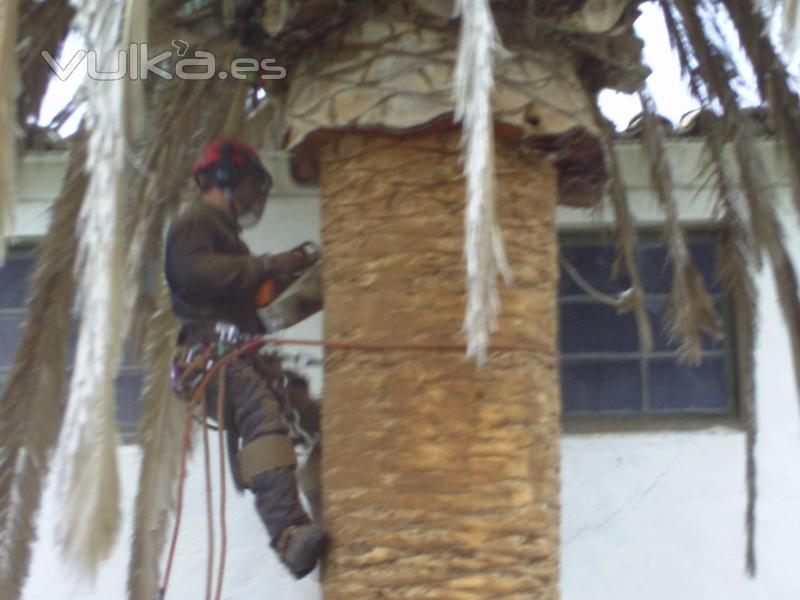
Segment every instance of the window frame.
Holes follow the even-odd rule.
[[[719,290],[711,295],[721,307],[720,315],[725,338],[721,349],[704,351],[703,356],[709,355],[722,358],[726,405],[725,409],[717,411],[697,409],[654,410],[648,407],[649,388],[647,374],[648,359],[676,357],[675,351],[655,351],[645,354],[639,346],[634,352],[588,352],[562,356],[559,366],[559,382],[563,390],[563,363],[574,361],[600,362],[604,356],[609,360],[616,358],[636,358],[641,376],[641,410],[629,410],[565,411],[562,397],[562,425],[567,433],[631,430],[689,430],[721,425],[738,429],[742,428],[740,397],[741,376],[739,369],[733,300],[730,294],[720,286]],[[596,245],[614,246],[617,241],[608,228],[558,228],[559,255],[564,247]],[[689,243],[710,242],[716,250],[721,228],[718,224],[684,226]],[[641,226],[637,230],[639,244],[664,244],[663,228],[652,226]],[[559,312],[559,336],[558,343],[560,349],[561,309],[564,303],[560,288],[560,277],[571,277],[559,266],[559,284],[557,288],[557,304]],[[667,293],[645,293],[645,298],[667,298]],[[568,296],[567,303],[593,302]],[[654,330],[662,327],[662,323],[651,321]]]

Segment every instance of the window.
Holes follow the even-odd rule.
[[[16,350],[22,337],[24,325],[27,313],[26,300],[35,258],[35,249],[16,249],[9,252],[5,263],[0,269],[0,394],[5,386],[14,362]],[[137,429],[139,417],[139,396],[142,383],[141,368],[126,355],[120,368],[117,380],[117,418],[119,429],[125,439],[129,439]],[[77,340],[77,327],[73,327],[70,333],[69,364],[71,366],[74,347]]]
[[[9,252],[4,265],[0,269],[0,389],[5,387],[14,358],[15,351],[20,339],[26,312],[25,307],[29,275],[33,264],[33,251],[18,250]]]
[[[720,340],[703,337],[703,361],[696,368],[677,362],[677,345],[669,343],[663,332],[664,317],[672,275],[665,244],[660,240],[660,234],[642,234],[637,259],[645,295],[645,305],[653,327],[654,346],[651,352],[644,352],[640,346],[635,318],[632,313],[618,314],[614,308],[597,301],[584,291],[562,267],[559,290],[562,408],[565,415],[599,415],[622,416],[649,415],[730,415],[734,413],[732,321],[730,305],[714,277],[716,247],[713,232],[692,232],[689,237],[690,249],[723,322],[723,336]],[[631,287],[626,276],[612,277],[616,242],[596,235],[562,234],[561,253],[591,285],[604,293],[616,295]]]

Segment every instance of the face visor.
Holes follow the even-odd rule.
[[[266,205],[267,198],[273,182],[266,172],[261,170],[248,173],[243,180],[234,190],[231,204],[238,223],[243,230],[255,226],[262,218]]]

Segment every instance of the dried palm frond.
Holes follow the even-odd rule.
[[[231,85],[233,89],[229,92],[231,95],[225,120],[221,122],[220,132],[227,136],[236,136],[243,131],[246,123],[248,114],[246,109],[247,103],[247,97],[251,86],[248,82],[244,81],[235,86]]]
[[[773,10],[778,9],[774,14],[780,14],[782,18],[781,28],[782,40],[784,47],[789,54],[793,54],[796,50],[798,45],[798,35],[800,35],[800,0],[770,0]]]
[[[706,137],[706,146],[712,161],[715,184],[723,211],[721,249],[717,263],[717,275],[724,288],[733,299],[737,329],[735,338],[739,367],[737,371],[741,408],[746,434],[746,479],[747,499],[745,515],[746,546],[745,551],[745,570],[752,578],[756,572],[756,506],[757,496],[755,450],[757,435],[757,418],[754,387],[755,312],[756,294],[751,270],[761,266],[760,253],[755,251],[755,240],[761,230],[759,212],[748,216],[737,188],[733,184],[723,149],[735,114],[725,113],[722,119],[715,117],[711,106],[715,98],[729,109],[736,110],[735,102],[729,96],[728,74],[720,65],[721,56],[711,54],[711,46],[706,44],[702,29],[692,12],[679,24],[679,17],[666,2],[661,2],[671,42],[677,51],[683,72],[689,77],[690,89],[703,108],[699,122]],[[727,96],[719,100],[719,93]]]
[[[650,169],[650,181],[655,190],[660,204],[665,213],[665,236],[673,272],[666,315],[666,331],[670,340],[679,344],[679,358],[690,364],[699,364],[702,359],[702,334],[718,337],[720,333],[720,320],[711,298],[691,256],[685,232],[680,224],[678,211],[673,192],[672,172],[667,160],[663,143],[663,133],[646,88],[640,92],[643,114],[643,142]]]
[[[755,373],[755,362],[756,310],[757,296],[752,273],[763,265],[760,254],[755,251],[754,234],[745,221],[747,212],[738,189],[733,184],[722,151],[723,145],[719,122],[709,117],[711,112],[705,111],[701,121],[714,167],[715,184],[722,207],[722,229],[716,275],[728,295],[732,299],[736,330],[735,341],[736,346],[738,395],[745,432],[747,498],[745,520],[746,539],[745,562],[746,572],[752,577],[756,572],[756,507],[757,495],[755,449],[758,429],[754,383]]]
[[[16,106],[18,91],[18,70],[16,46],[17,34],[18,3],[14,1],[5,1],[0,6],[0,79],[3,83],[0,93],[0,266],[5,261],[6,239],[13,231],[13,222],[16,199],[16,174],[17,168],[16,133]]]
[[[720,67],[709,51],[709,47],[703,43],[695,50],[687,38],[686,32],[680,27],[676,16],[667,3],[661,2],[671,45],[676,50],[683,75],[688,78],[690,91],[702,107],[698,117],[699,126],[704,135],[705,150],[710,158],[712,177],[718,196],[718,209],[721,208],[724,227],[734,233],[728,239],[735,240],[740,253],[744,253],[744,263],[760,268],[762,264],[760,254],[756,253],[753,229],[763,233],[758,214],[748,217],[748,211],[741,192],[735,183],[735,178],[725,157],[724,148],[730,134],[732,114],[723,114],[721,119],[716,116],[712,105],[713,91],[706,80],[701,77],[695,54],[702,53],[707,70],[713,69],[718,72]],[[726,82],[727,74],[722,73],[712,76],[718,81]],[[695,31],[695,42],[699,43],[701,39]],[[725,100],[726,104],[730,104],[730,100]],[[752,281],[747,285],[752,286]]]
[[[142,448],[142,458],[136,503],[135,519],[128,578],[128,591],[130,600],[150,600],[156,596],[159,584],[159,559],[165,544],[169,518],[174,508],[176,486],[179,474],[185,407],[172,392],[168,375],[178,325],[171,312],[168,290],[163,281],[158,296],[158,308],[151,317],[145,344],[146,377],[142,397],[142,417],[140,427],[140,441]]]
[[[763,178],[764,166],[752,140],[745,124],[738,133],[735,142],[735,153],[741,176],[742,185],[752,213],[758,214],[767,238],[762,240],[756,233],[756,240],[760,248],[766,248],[772,268],[779,300],[787,327],[792,353],[796,384],[796,388],[800,391],[800,299],[796,272],[792,264],[785,246],[782,229],[775,213],[771,189]],[[755,464],[753,446],[755,442],[756,420],[752,390],[746,388],[743,398],[743,411],[748,427],[748,473],[753,473],[753,477],[748,479],[748,490],[755,496],[754,482]],[[754,509],[748,506],[748,527],[755,521]],[[747,563],[750,573],[755,573],[755,558]],[[755,554],[754,548],[749,548],[748,559]],[[753,348],[753,342],[745,338],[744,342],[749,343]],[[744,298],[737,303],[743,303],[748,300]]]
[[[124,107],[124,119],[126,136],[120,142],[126,144],[128,151],[143,129],[146,110],[145,85],[138,77],[125,78]],[[126,0],[122,37],[122,46],[129,49],[132,44],[142,44],[148,41],[149,0]]]
[[[733,185],[723,153],[723,139],[718,120],[712,119],[710,111],[704,111],[701,120],[701,126],[706,134],[707,146],[713,162],[715,184],[722,209],[722,229],[716,275],[728,295],[732,299],[736,330],[735,341],[736,346],[738,394],[746,438],[746,476],[747,498],[745,519],[746,539],[745,564],[746,572],[752,577],[756,572],[756,507],[757,495],[755,449],[758,429],[754,383],[755,371],[756,301],[757,296],[752,272],[762,267],[761,254],[756,252],[753,230],[756,226],[752,219],[750,227],[745,223],[747,212],[737,187]]]
[[[649,352],[653,345],[652,326],[644,304],[644,291],[636,261],[638,241],[635,219],[631,212],[617,156],[613,149],[613,130],[609,122],[603,117],[595,96],[594,109],[594,119],[600,131],[600,141],[606,168],[609,174],[608,193],[614,213],[618,237],[618,244],[616,264],[623,264],[631,283],[631,288],[626,294],[626,307],[633,311],[637,324],[640,347],[644,352]],[[615,266],[615,272],[619,272],[619,267]]]
[[[66,558],[82,573],[92,575],[113,546],[119,526],[119,485],[115,407],[115,380],[123,345],[124,296],[123,291],[122,213],[124,206],[126,123],[125,113],[127,85],[123,80],[105,81],[88,80],[86,122],[89,133],[86,163],[89,181],[79,220],[79,255],[78,266],[80,327],[68,402],[60,440],[57,487],[64,504],[58,537]],[[105,71],[115,60],[118,47],[127,47],[124,4],[90,0],[81,5],[75,16],[75,25],[95,51]]]
[[[506,283],[510,284],[512,280],[496,215],[495,196],[494,142],[493,119],[490,96],[494,85],[494,55],[502,50],[488,0],[457,0],[454,15],[462,17],[457,61],[454,76],[455,119],[462,121],[462,146],[464,153],[464,171],[467,182],[467,205],[465,213],[465,233],[464,250],[467,279],[467,303],[464,326],[467,337],[467,356],[475,357],[479,364],[485,361],[490,335],[496,330],[500,303],[497,287],[497,275],[502,275]]]
[[[747,232],[742,230],[741,224],[723,219],[723,225],[720,256],[718,260],[717,275],[723,287],[732,299],[736,333],[735,340],[738,363],[737,376],[738,392],[743,422],[745,426],[747,503],[745,517],[747,546],[745,552],[747,573],[753,576],[756,571],[755,531],[756,525],[756,501],[757,495],[755,449],[758,428],[755,401],[754,376],[754,354],[756,330],[756,308],[757,296],[751,273],[753,267],[747,247]]]
[[[680,15],[684,32],[684,40],[689,42],[697,64],[698,71],[706,85],[707,101],[714,99],[725,108],[724,122],[734,146],[734,155],[739,171],[741,185],[748,207],[751,227],[757,253],[765,252],[769,258],[775,274],[780,303],[787,325],[793,352],[793,361],[798,391],[800,391],[800,300],[797,294],[797,276],[784,245],[784,235],[775,211],[777,205],[772,191],[765,179],[763,161],[754,143],[749,120],[742,113],[730,82],[730,75],[735,72],[735,63],[725,56],[725,52],[704,34],[702,23],[695,5],[687,0],[675,0],[674,5]],[[774,96],[767,95],[772,113],[780,112],[782,106],[773,105]],[[743,42],[747,48],[746,36],[754,34],[744,24],[744,31],[739,29]],[[782,67],[779,62],[770,63],[774,69]],[[774,52],[768,40],[761,46],[770,48]],[[735,10],[739,11],[741,7],[736,5]],[[734,22],[740,26],[734,15]],[[773,84],[765,83],[766,88]],[[730,3],[724,0],[727,7]]]
[[[43,482],[48,471],[50,454],[56,442],[62,424],[70,316],[75,287],[73,268],[77,251],[75,233],[81,204],[87,185],[87,179],[83,170],[85,162],[85,136],[79,132],[74,139],[64,185],[53,206],[51,223],[47,234],[40,245],[29,293],[27,318],[11,375],[0,402],[0,597],[9,600],[19,599],[28,570]]]
[[[42,52],[46,51],[53,57],[57,57],[68,34],[69,27],[74,15],[74,8],[68,0],[53,0],[46,2],[39,2],[35,0],[23,0],[20,4],[19,31],[20,47],[19,51],[21,88],[18,104],[18,121],[24,129],[38,121],[42,102],[52,75],[49,65],[42,57]]]
[[[741,183],[752,214],[758,214],[764,233],[763,237],[756,234],[757,247],[766,251],[772,267],[779,299],[791,345],[797,390],[800,394],[800,299],[797,275],[786,248],[784,234],[775,210],[778,204],[771,187],[765,177],[765,166],[749,132],[749,124],[745,122],[739,128],[734,144],[735,154],[741,175]]]
[[[754,69],[761,96],[770,106],[778,138],[784,150],[790,166],[789,171],[792,177],[794,206],[800,219],[800,97],[789,87],[790,75],[770,40],[766,20],[752,0],[722,0],[722,4],[726,7],[737,30],[743,47]],[[796,22],[797,8],[797,0],[785,0],[786,8],[794,13]]]
[[[750,231],[749,235],[734,232],[739,240],[735,249],[744,254],[750,239],[756,260],[763,252],[767,255],[774,270],[779,299],[788,328],[794,359],[794,367],[798,390],[800,390],[800,300],[798,296],[797,278],[784,244],[783,232],[775,211],[776,204],[771,190],[764,178],[764,164],[752,138],[751,124],[742,113],[730,83],[730,75],[735,72],[735,63],[704,33],[702,23],[694,5],[686,0],[675,0],[674,4],[681,20],[680,27],[674,14],[669,16],[668,27],[677,44],[683,45],[685,58],[694,60],[696,69],[687,64],[686,69],[693,73],[693,92],[708,107],[713,100],[726,109],[723,115],[725,138],[732,141],[742,189],[747,203]],[[755,406],[751,380],[745,388],[750,397],[743,400],[748,433],[748,513],[747,517],[748,537],[747,570],[752,575],[755,571],[755,546],[753,536],[755,520],[755,475],[754,446],[756,434]],[[723,140],[718,128],[708,128],[709,133],[715,138],[716,156],[721,171],[725,169],[721,147]],[[746,312],[755,295],[740,291],[740,303]],[[750,24],[736,23],[742,38],[755,35]],[[738,266],[736,279],[741,287],[744,267]],[[774,97],[767,96],[774,114],[782,108],[772,103]],[[733,12],[742,8],[726,1],[725,5]],[[753,362],[751,355],[746,358],[746,368],[752,369]],[[745,267],[756,262],[744,259]],[[746,344],[752,349],[752,340],[745,339]],[[744,332],[746,337],[752,333],[752,327]],[[735,216],[735,206],[728,213]],[[768,53],[773,51],[767,40]],[[730,257],[736,255],[729,251],[726,255]]]

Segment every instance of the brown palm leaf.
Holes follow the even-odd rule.
[[[722,4],[726,7],[737,30],[743,47],[754,69],[761,96],[770,105],[771,114],[775,121],[776,132],[791,166],[790,171],[792,177],[794,206],[800,218],[800,100],[795,92],[789,86],[790,76],[781,58],[773,46],[768,35],[768,24],[761,12],[752,0],[721,0]],[[793,27],[796,27],[798,11],[798,0],[783,0],[785,15],[792,15]]]
[[[665,234],[673,275],[666,316],[666,331],[671,340],[680,344],[679,349],[680,358],[690,364],[698,364],[702,358],[702,334],[718,337],[720,333],[720,319],[690,253],[686,234],[680,224],[677,206],[674,196],[671,168],[668,163],[664,148],[662,128],[654,111],[652,100],[645,89],[640,94],[643,110],[643,141],[650,169],[650,182],[655,189],[660,204],[666,215]]]
[[[773,193],[764,178],[764,164],[753,140],[750,123],[741,110],[730,83],[730,75],[735,72],[735,63],[726,57],[726,52],[705,35],[696,5],[685,0],[673,0],[681,20],[680,27],[667,2],[661,0],[668,16],[667,25],[676,44],[683,47],[682,60],[686,61],[685,69],[691,73],[694,93],[707,109],[715,99],[725,109],[721,127],[705,127],[711,137],[719,172],[727,168],[722,151],[723,141],[732,140],[742,188],[749,214],[749,234],[733,231],[738,243],[736,251],[744,253],[750,239],[755,260],[720,271],[735,274],[727,278],[742,285],[746,267],[759,261],[762,252],[768,256],[774,270],[779,299],[788,327],[794,358],[794,367],[798,390],[800,390],[800,305],[796,275],[784,245],[782,229],[776,215]],[[753,361],[752,353],[744,357],[747,377],[743,410],[747,425],[748,533],[747,570],[752,575],[755,571],[754,529],[755,521],[755,470],[754,447],[756,435],[756,422],[751,372]],[[750,2],[738,3],[722,0],[731,13],[743,42],[762,79],[769,76],[768,70],[779,68],[774,61],[757,62],[758,52],[767,57],[774,56],[774,51],[765,34]],[[753,292],[748,287],[738,290],[738,306],[745,311],[744,320],[751,319]],[[738,342],[753,350],[754,326],[743,322],[745,340]],[[774,102],[774,96],[767,95],[773,115],[782,108]],[[736,254],[730,250],[724,254],[731,263]],[[690,56],[695,62],[697,69],[691,69],[688,61]],[[796,108],[796,97],[788,98]],[[762,80],[762,90],[769,86]]]
[[[613,131],[609,123],[604,119],[595,101],[594,106],[595,121],[600,129],[600,140],[606,166],[609,172],[608,192],[614,212],[618,238],[618,258],[624,265],[631,282],[631,287],[627,303],[635,317],[642,350],[647,353],[652,349],[653,343],[652,326],[644,304],[644,291],[636,261],[636,254],[638,243],[635,220],[630,210],[624,183],[616,154],[613,149]]]
[[[28,569],[43,481],[48,471],[50,454],[57,440],[63,418],[69,325],[75,287],[73,271],[77,249],[74,233],[87,182],[83,169],[85,158],[85,137],[80,133],[74,140],[64,186],[54,205],[50,228],[40,247],[29,295],[27,320],[8,384],[0,401],[0,549],[0,597],[11,600],[19,597]]]
[[[172,392],[168,375],[178,326],[171,312],[168,290],[162,282],[158,297],[158,308],[150,318],[144,350],[146,369],[145,383],[142,395],[142,416],[140,426],[140,441],[143,453],[137,494],[135,520],[128,579],[128,591],[130,600],[150,600],[156,595],[159,583],[159,560],[165,544],[169,520],[175,504],[175,490],[179,475],[185,407]]]
[[[748,240],[749,234],[735,218],[734,213],[728,212],[723,218],[721,250],[717,268],[717,275],[724,288],[732,298],[736,332],[735,339],[738,360],[737,379],[740,405],[746,433],[746,468],[747,502],[745,522],[747,540],[746,555],[746,572],[753,577],[756,571],[755,529],[756,525],[756,500],[757,496],[755,448],[758,428],[755,401],[754,376],[754,353],[756,330],[756,291],[751,275],[752,263]]]
[[[57,57],[66,38],[75,9],[68,0],[54,0],[47,2],[38,2],[34,0],[25,0],[20,3],[19,32],[20,49],[19,53],[21,88],[17,104],[18,111],[17,120],[22,128],[28,128],[30,123],[38,121],[41,104],[51,78],[51,71],[47,62],[42,56],[42,52],[46,51],[53,57]]]

